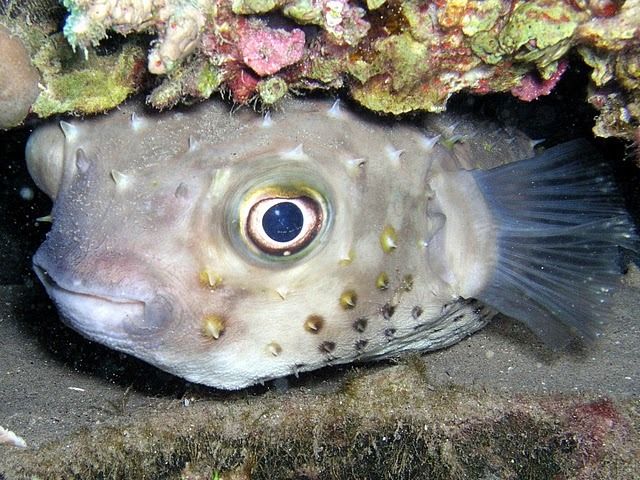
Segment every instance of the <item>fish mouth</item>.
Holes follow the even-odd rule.
[[[129,344],[134,336],[148,339],[168,317],[162,306],[166,303],[152,297],[148,300],[137,298],[114,295],[67,281],[66,278],[60,279],[56,278],[44,267],[34,261],[34,271],[55,304],[63,321],[71,327],[90,339],[114,347],[124,349],[124,344]]]

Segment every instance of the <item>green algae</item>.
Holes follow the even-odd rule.
[[[73,20],[66,27],[71,44],[86,47],[87,59],[81,66],[84,50],[76,55],[60,41],[59,23],[62,17],[60,7],[54,0],[36,0],[37,8],[10,1],[5,11],[25,10],[29,17],[19,16],[19,35],[29,47],[42,79],[42,92],[32,111],[43,117],[58,113],[84,114],[110,109],[146,85],[152,104],[165,109],[186,100],[208,98],[216,91],[232,88],[229,72],[242,66],[242,59],[233,53],[236,27],[246,14],[268,22],[284,14],[287,22],[313,26],[301,61],[279,76],[286,85],[263,78],[243,99],[259,98],[266,106],[276,101],[284,89],[297,91],[346,87],[359,103],[375,111],[398,114],[418,110],[442,112],[449,97],[456,92],[487,93],[516,91],[535,74],[542,80],[552,80],[544,92],[551,90],[559,61],[575,60],[574,51],[593,69],[592,84],[604,90],[589,95],[589,101],[601,111],[596,131],[629,139],[640,122],[638,114],[638,39],[640,11],[637,2],[558,2],[551,0],[456,0],[426,4],[420,0],[368,0],[360,3],[337,1],[325,6],[310,0],[236,0],[216,7],[202,6],[206,19],[198,50],[165,75],[160,84],[140,83],[145,44],[129,37],[119,40],[122,47],[118,54],[96,55],[93,46],[108,33],[99,22],[91,21],[82,32],[83,39],[73,38]],[[149,31],[163,41],[157,23],[111,26],[122,32]],[[70,19],[86,18],[87,2],[64,0]],[[223,38],[226,46],[222,48],[210,40]],[[180,14],[180,2],[170,7]],[[125,49],[134,46],[142,49],[134,52]],[[129,54],[137,58],[133,63],[126,58]],[[215,66],[202,67],[210,59]],[[607,100],[605,90],[612,92]]]
[[[400,10],[403,23],[406,23],[406,27],[416,41],[427,42],[431,42],[438,36],[438,25],[427,16],[423,15],[421,11],[421,4],[416,0],[409,0],[401,3]]]
[[[437,81],[430,84],[427,79],[430,66],[429,59],[430,54],[427,46],[415,40],[410,33],[406,32],[401,34],[388,37],[375,42],[371,49],[374,53],[355,60],[347,67],[349,74],[359,81],[351,84],[350,93],[359,103],[372,110],[397,114],[415,110],[439,111],[444,109],[448,93],[441,94],[435,86]]]
[[[312,24],[320,26],[323,24],[322,10],[316,7],[310,0],[296,0],[290,3],[287,3],[283,9],[284,14],[302,25]]]
[[[370,10],[375,10],[379,8],[383,5],[385,4],[386,0],[366,0],[367,8]]]
[[[285,478],[468,479],[479,478],[595,478],[615,472],[610,478],[623,478],[639,467],[635,453],[638,436],[638,399],[615,402],[578,397],[507,397],[456,386],[432,387],[424,366],[415,369],[415,360],[404,365],[350,371],[339,386],[325,391],[303,388],[253,395],[239,393],[211,399],[202,394],[188,405],[174,400],[128,418],[114,417],[109,424],[81,431],[32,451],[10,451],[2,466],[8,478],[59,479],[101,478],[203,479],[212,477],[264,479]]]
[[[414,111],[419,110],[434,112],[444,111],[446,107],[446,102],[448,95],[442,96],[437,91],[425,89],[417,88],[415,92],[395,92],[391,91],[386,87],[384,79],[374,79],[363,86],[352,86],[350,89],[351,96],[359,103],[365,107],[373,111],[389,113],[397,115]]]
[[[257,86],[257,90],[260,100],[264,106],[272,106],[282,99],[288,93],[288,87],[286,82],[282,78],[275,76],[260,81]]]
[[[471,1],[472,6],[464,16],[462,20],[462,30],[465,35],[471,37],[480,32],[491,30],[495,26],[499,19],[505,12],[505,3],[500,0]]]
[[[274,9],[280,5],[279,0],[233,0],[231,5],[233,13],[245,15],[265,13]]]
[[[127,44],[117,53],[111,55],[99,56],[93,52],[89,52],[87,58],[78,53],[72,52],[69,46],[59,36],[53,38],[40,49],[32,63],[43,73],[43,88],[33,105],[32,111],[43,118],[60,113],[92,114],[102,112],[116,107],[137,91],[138,85],[138,76],[142,72],[145,53],[144,49],[134,43]]]
[[[513,12],[507,24],[502,30],[499,36],[499,43],[504,52],[512,53],[517,61],[549,63],[556,60],[569,48],[571,38],[578,25],[578,14],[571,6],[563,2],[544,0],[520,3]]]
[[[518,3],[505,26],[496,33],[485,28],[480,28],[481,32],[472,36],[470,43],[472,50],[486,63],[495,65],[510,56],[514,61],[535,63],[539,66],[551,63],[562,57],[572,45],[572,39],[580,18],[578,12],[563,2],[555,2],[546,0]]]
[[[304,73],[302,79],[299,83],[312,88],[318,85],[324,88],[329,87],[339,88],[343,86],[343,78],[344,66],[347,61],[346,57],[323,57],[319,56],[309,60],[306,64]]]
[[[155,88],[151,94],[147,96],[147,103],[160,110],[176,106],[184,97],[183,90],[183,84],[179,81],[175,81],[175,76],[165,79],[159,86]]]
[[[151,105],[160,110],[173,107],[188,97],[199,99],[204,99],[208,98],[215,92],[219,91],[223,81],[223,74],[220,68],[207,59],[202,59],[185,65],[181,65],[177,67],[166,77],[162,83],[155,88],[147,98],[147,102]]]
[[[196,88],[197,96],[204,98],[209,98],[213,93],[219,89],[222,83],[223,77],[222,73],[217,66],[210,62],[204,62],[197,73]]]
[[[498,39],[496,35],[490,32],[480,32],[474,35],[470,44],[472,51],[486,63],[491,65],[495,65],[500,63],[503,57],[503,53]]]

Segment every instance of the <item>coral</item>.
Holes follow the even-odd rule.
[[[87,54],[87,62],[70,53],[60,64],[60,69],[56,71],[43,66],[44,85],[32,108],[34,112],[40,116],[45,117],[59,113],[74,112],[81,112],[86,114],[103,112],[120,104],[136,90],[143,69],[141,65],[144,57],[144,49],[129,43],[117,55],[99,56],[92,52]],[[43,48],[35,61],[37,65],[51,66],[55,64],[53,60],[60,60],[59,55],[62,47],[58,45],[47,49]]]
[[[218,91],[229,92],[237,103],[248,103],[256,99],[268,107],[288,92],[341,88],[366,107],[376,111],[397,114],[418,110],[443,111],[451,95],[461,91],[477,94],[508,92],[527,102],[549,93],[567,69],[572,69],[580,58],[593,69],[588,100],[601,111],[595,130],[598,135],[631,138],[640,121],[640,78],[638,60],[640,53],[640,0],[442,0],[427,2],[418,0],[225,0],[63,0],[69,13],[63,31],[71,46],[86,55],[84,70],[98,72],[103,87],[116,83],[118,91],[98,107],[108,108],[142,86],[135,67],[109,80],[104,77],[105,64],[93,65],[98,59],[90,54],[115,32],[128,37],[117,42],[139,46],[138,32],[156,36],[147,55],[147,71],[162,77],[149,99],[156,108],[168,108],[188,97],[203,99]],[[66,91],[56,93],[57,108],[40,108],[36,113],[43,116],[68,109],[82,114],[82,104],[62,100]],[[58,45],[52,57],[66,57],[64,49]],[[47,84],[44,65],[40,72]],[[31,56],[38,56],[39,44]]]
[[[548,95],[559,80],[562,75],[566,70],[568,65],[567,61],[559,61],[555,72],[551,74],[548,79],[540,79],[538,75],[534,73],[529,73],[523,77],[521,84],[511,89],[511,93],[522,100],[527,101],[532,101],[543,95]]]
[[[320,26],[327,34],[327,40],[334,43],[355,46],[364,38],[369,29],[369,23],[363,19],[365,11],[348,0],[321,0],[315,1],[297,0],[291,3],[286,3],[282,13],[302,24],[312,24]]]
[[[72,45],[86,49],[103,39],[109,28],[124,34],[136,31],[155,32],[158,36],[149,53],[149,70],[153,73],[170,73],[190,54],[207,57],[218,69],[219,88],[228,88],[237,102],[247,102],[256,96],[269,104],[275,100],[273,94],[265,94],[267,85],[279,85],[278,91],[346,87],[356,100],[372,110],[396,114],[416,110],[442,111],[452,93],[465,90],[474,93],[509,91],[527,102],[550,92],[569,65],[568,54],[575,46],[588,64],[593,65],[595,87],[617,80],[624,89],[616,91],[626,107],[633,103],[624,92],[638,92],[637,48],[640,29],[638,0],[619,2],[608,1],[502,0],[456,0],[429,2],[414,0],[374,0],[366,2],[366,9],[351,0],[157,0],[153,2],[140,0],[64,1],[70,13],[64,32]],[[633,107],[625,121],[616,123],[603,111],[598,132],[605,133],[604,124],[615,134],[627,136],[639,121]],[[182,77],[173,92],[188,91],[203,99],[209,91],[186,85]],[[178,100],[175,95],[164,105],[155,97],[154,105],[169,106]],[[271,26],[275,17],[278,28]]]
[[[0,128],[4,129],[14,127],[20,124],[28,114],[35,99],[39,93],[38,84],[40,77],[38,72],[31,64],[29,52],[21,40],[13,36],[9,30],[0,23],[0,56],[3,66],[0,70]]]
[[[638,42],[640,18],[640,1],[626,1],[616,16],[607,11],[607,18],[594,19],[580,26],[576,36],[594,47],[582,45],[578,50],[584,61],[593,69],[591,76],[592,83],[588,95],[588,101],[601,112],[594,128],[596,135],[606,137],[615,136],[633,140],[635,131],[640,123],[640,42]]]
[[[63,0],[64,6],[69,10],[70,14],[65,24],[64,33],[72,46],[81,48],[86,52],[90,45],[96,45],[107,36],[107,30],[112,29],[124,35],[138,31],[154,31],[158,33],[159,39],[150,52],[148,67],[150,72],[157,74],[165,73],[173,68],[176,63],[191,53],[196,47],[205,22],[205,14],[208,2],[204,1],[176,0],[157,1],[145,0]]]
[[[98,49],[87,50],[86,55],[74,53],[58,28],[63,9],[58,6],[56,0],[31,0],[27,2],[7,2],[0,5],[0,24],[6,24],[25,47],[21,50],[16,46],[2,58],[10,58],[9,53],[15,55],[26,49],[26,59],[31,65],[31,78],[21,78],[18,71],[12,73],[3,91],[9,93],[14,102],[19,98],[14,92],[30,90],[30,96],[23,101],[21,118],[17,122],[21,121],[28,111],[44,117],[60,113],[97,113],[116,107],[141,86],[144,75],[145,50],[135,38],[129,38],[125,43]],[[1,77],[10,70],[0,69]]]
[[[260,77],[271,75],[285,67],[301,60],[304,50],[305,36],[301,29],[293,29],[290,33],[282,29],[271,29],[248,22],[240,22],[238,47],[243,63],[250,68]]]

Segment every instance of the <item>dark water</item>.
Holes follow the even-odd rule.
[[[26,127],[6,132],[0,132],[0,206],[0,285],[23,284],[34,281],[35,277],[31,272],[31,256],[49,228],[48,224],[37,223],[36,218],[47,215],[51,207],[51,203],[46,196],[38,190],[28,174],[24,159],[24,147],[32,128]]]

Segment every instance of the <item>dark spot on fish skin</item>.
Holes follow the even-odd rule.
[[[176,198],[187,199],[189,195],[188,187],[183,183],[181,182],[176,189],[174,195]]]
[[[320,332],[323,327],[324,323],[324,318],[320,315],[313,314],[308,316],[304,324],[305,330],[311,333],[316,334]]]
[[[361,333],[365,331],[367,327],[368,323],[368,319],[365,317],[360,317],[353,322],[353,327],[357,332]]]
[[[364,349],[368,343],[368,341],[363,339],[362,339],[355,341],[354,348],[358,351],[360,351]]]
[[[334,342],[328,341],[324,341],[319,345],[319,349],[322,353],[327,354],[328,354],[334,351],[336,347],[336,343]]]
[[[382,308],[381,310],[384,320],[388,320],[394,315],[395,311],[395,306],[394,306],[389,303],[385,303]]]
[[[456,316],[452,319],[452,322],[458,322],[464,318],[465,316],[465,314],[460,314]]]
[[[406,292],[410,292],[413,288],[414,281],[413,279],[413,275],[409,274],[408,274],[403,277],[403,279],[401,285],[401,289],[405,291]]]
[[[414,306],[412,309],[411,314],[413,319],[417,319],[423,314],[423,310],[421,306]]]
[[[384,335],[388,338],[393,338],[396,332],[396,329],[394,328],[388,328],[384,330]]]

